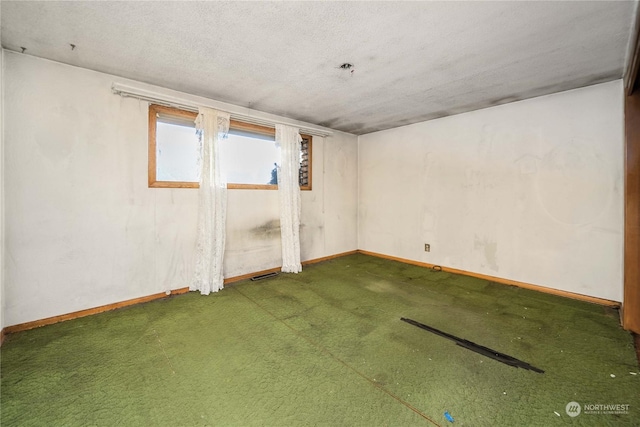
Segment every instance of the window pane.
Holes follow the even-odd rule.
[[[272,184],[272,175],[275,165],[279,162],[280,156],[279,148],[277,148],[273,137],[231,130],[227,139],[222,140],[221,148],[223,171],[228,183],[235,184],[252,184],[257,185]]]
[[[200,173],[200,142],[195,130],[196,113],[158,105],[149,105],[149,145],[152,150],[149,157],[149,187],[158,188],[198,188]],[[272,127],[232,120],[228,138],[220,140],[221,174],[231,188],[264,188],[273,189],[277,188],[276,164],[280,163],[280,150],[275,145],[275,132]],[[299,178],[301,190],[311,190],[311,136],[302,135]]]
[[[194,125],[180,124],[161,122],[162,118],[159,118],[157,123],[156,132],[156,177],[158,181],[199,182],[198,154],[199,142],[196,133]]]
[[[302,187],[310,187],[310,165],[309,161],[310,147],[310,142],[311,140],[309,136],[303,136],[301,143],[300,161],[299,178],[299,185]]]

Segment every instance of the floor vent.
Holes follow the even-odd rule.
[[[250,279],[252,281],[256,281],[269,278],[274,277],[278,275],[278,272],[272,272],[266,274],[255,276]]]

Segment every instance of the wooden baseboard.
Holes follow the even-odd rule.
[[[2,334],[0,337],[0,346],[6,334],[23,331],[68,320],[79,318],[112,310],[168,297],[168,296],[188,293],[190,288],[186,287],[170,291],[170,293],[159,293],[120,302],[60,315],[10,326],[2,329]],[[237,276],[226,278],[223,280],[225,285],[248,279],[256,276],[270,273],[280,271],[282,267],[275,267],[269,269]],[[308,265],[340,257],[357,253],[355,250],[310,260],[302,261],[302,265]]]
[[[4,328],[7,334],[32,329],[43,326],[57,323],[68,320],[79,318],[112,310],[164,298],[173,295],[183,294],[189,291],[188,287],[173,290],[168,294],[165,292],[132,299],[115,303],[78,311],[66,314],[51,317],[10,326]]]
[[[224,285],[229,284],[240,281],[252,278],[253,277],[281,271],[281,266],[259,271],[237,276],[232,277],[224,279]],[[304,266],[318,263],[358,253],[357,249],[352,251],[350,251],[336,254],[319,258],[318,258],[300,262]]]
[[[1,347],[4,341],[6,332],[5,333],[5,328],[2,328],[0,331],[0,345]]]
[[[79,318],[112,310],[164,298],[169,296],[188,293],[189,287],[173,290],[169,293],[160,293],[88,309],[5,327],[0,332],[0,346],[7,334],[23,331],[68,320]],[[442,271],[469,276],[504,284],[538,291],[615,308],[621,307],[619,302],[583,295],[516,281],[442,266]],[[434,264],[426,263],[392,256],[363,250],[355,250],[301,262],[305,266],[358,253],[428,268],[434,267]],[[281,267],[275,267],[269,269],[242,275],[226,278],[223,283],[229,284],[248,279],[255,276],[280,271]]]
[[[224,279],[224,285],[229,284],[252,278],[253,277],[281,271],[281,266],[259,271],[237,276],[232,277]],[[313,259],[300,262],[304,266],[314,264],[358,253],[357,249],[352,251],[350,251]]]
[[[618,308],[622,305],[620,302],[594,297],[555,289],[498,277],[486,275],[448,267],[439,266],[443,271],[458,274],[474,277],[490,281],[551,294],[568,298],[575,299],[592,303],[614,308]],[[363,250],[358,250],[358,253],[391,260],[413,265],[430,268],[437,266],[434,264],[426,263]]]
[[[303,261],[302,264],[303,266],[308,265],[314,264],[334,259],[358,253],[358,250],[352,250],[354,251],[349,251],[336,254],[319,258],[311,259],[313,260]]]
[[[275,267],[269,269],[263,270],[242,275],[226,278],[224,280],[225,285],[237,282],[251,278],[257,276],[281,271],[281,267]]]

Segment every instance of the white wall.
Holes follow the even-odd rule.
[[[360,137],[336,132],[331,138],[313,138],[313,192],[303,192],[302,258],[306,260],[348,251],[357,248],[619,301],[622,297],[623,118],[621,81],[617,81],[366,135]],[[0,80],[4,81],[4,114],[5,264],[3,327],[188,286],[193,264],[197,199],[193,189],[147,189],[147,103],[113,95],[109,89],[114,81],[143,85],[112,76],[6,51]],[[225,268],[228,277],[280,266],[277,191],[230,190]],[[430,254],[423,251],[424,242],[433,245]]]
[[[359,137],[359,249],[550,287],[621,302],[623,285],[623,128],[622,81],[616,81],[366,135]],[[424,243],[431,243],[431,253],[424,252]]]
[[[6,51],[5,68],[6,264],[6,325],[12,325],[188,286],[191,277],[196,220],[196,191],[189,189],[147,189],[147,103],[114,95],[110,91],[113,81],[139,85],[125,79]],[[302,259],[307,260],[357,249],[357,137],[335,131],[332,137],[313,139],[313,190],[302,194]],[[225,277],[249,273],[281,265],[278,200],[277,191],[257,190],[229,190]]]

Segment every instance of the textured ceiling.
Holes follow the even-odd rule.
[[[531,97],[621,78],[637,2],[194,2],[63,2],[1,1],[2,46],[29,54],[276,114],[356,134],[361,134]],[[338,68],[344,61],[355,65],[353,73]]]

